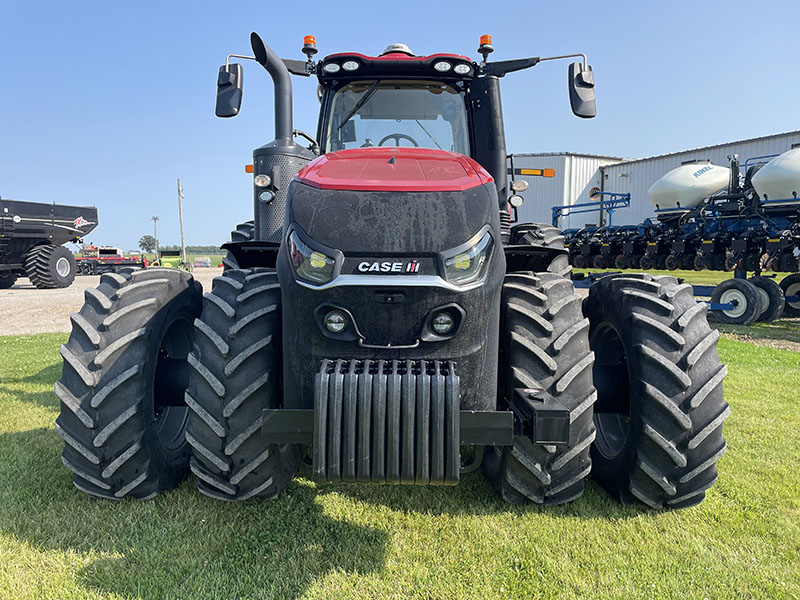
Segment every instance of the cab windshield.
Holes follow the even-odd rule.
[[[469,155],[469,140],[464,93],[444,83],[425,81],[365,80],[349,83],[336,91],[331,102],[326,134],[326,151],[383,146],[419,147],[444,150]]]

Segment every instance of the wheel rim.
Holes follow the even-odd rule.
[[[730,289],[722,293],[720,297],[720,303],[723,304],[733,303],[733,309],[725,310],[721,311],[727,316],[733,318],[741,317],[745,312],[747,308],[747,299],[742,291],[735,289]]]
[[[153,427],[159,444],[165,449],[173,451],[185,443],[185,431],[188,420],[188,409],[184,400],[184,394],[188,384],[188,355],[192,348],[192,324],[188,319],[180,317],[171,322],[167,328],[158,348],[153,393],[153,410],[154,420]]]
[[[56,262],[55,269],[58,275],[63,278],[67,277],[71,271],[70,264],[67,258],[63,257],[59,257]]]
[[[622,341],[617,331],[609,325],[603,323],[592,333],[590,345],[596,357],[593,369],[594,382],[597,392],[597,400],[594,407],[594,421],[597,432],[595,443],[596,450],[607,459],[612,459],[622,453],[626,446],[630,437],[630,388],[626,354]]]
[[[800,295],[800,282],[791,284],[786,288],[785,292],[785,296],[790,297],[796,296]],[[791,307],[796,309],[800,309],[800,301],[787,301],[786,303]]]
[[[756,289],[758,293],[761,303],[764,308],[760,312],[760,314],[764,314],[767,310],[769,308],[770,300],[768,293],[762,288],[756,285]]]

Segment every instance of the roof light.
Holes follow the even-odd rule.
[[[327,63],[323,68],[324,71],[331,74],[336,73],[340,70],[340,66],[336,63],[332,62],[331,63]]]
[[[454,66],[454,72],[460,75],[464,75],[469,73],[471,71],[471,67],[468,64],[464,63],[460,63]]]
[[[345,61],[342,65],[342,68],[346,71],[353,71],[357,70],[360,66],[358,62],[351,60],[347,60],[349,61]]]
[[[445,72],[449,71],[452,67],[452,66],[449,62],[445,61],[439,61],[433,64],[435,70],[436,70],[440,72]]]

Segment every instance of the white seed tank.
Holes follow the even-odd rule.
[[[766,196],[768,200],[776,200],[793,199],[793,192],[800,196],[800,147],[790,150],[772,159],[753,176],[752,183],[755,190],[762,199]]]
[[[692,208],[698,205],[707,197],[727,187],[730,176],[730,168],[714,165],[709,162],[691,162],[672,170],[659,179],[650,187],[648,192],[651,203],[658,209]]]

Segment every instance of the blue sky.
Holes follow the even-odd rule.
[[[245,94],[241,115],[225,121],[213,116],[216,72],[228,52],[249,53],[249,32],[255,30],[283,57],[301,58],[302,35],[315,34],[321,55],[350,50],[376,55],[390,42],[406,42],[416,53],[455,52],[475,57],[479,35],[492,33],[496,59],[587,52],[596,75],[598,117],[588,122],[571,116],[566,89],[566,62],[548,63],[505,77],[503,91],[508,147],[511,152],[568,151],[638,157],[800,128],[800,81],[794,40],[800,7],[796,1],[618,2],[282,2],[40,2],[0,0],[0,196],[25,200],[97,205],[102,225],[88,240],[134,249],[140,236],[152,232],[151,215],[160,215],[159,237],[164,244],[179,243],[175,179],[183,179],[187,243],[212,244],[224,243],[235,224],[252,217],[251,177],[243,172],[254,148],[273,139],[271,81],[254,63],[245,63]],[[295,78],[295,127],[314,132],[318,110],[314,81]]]

